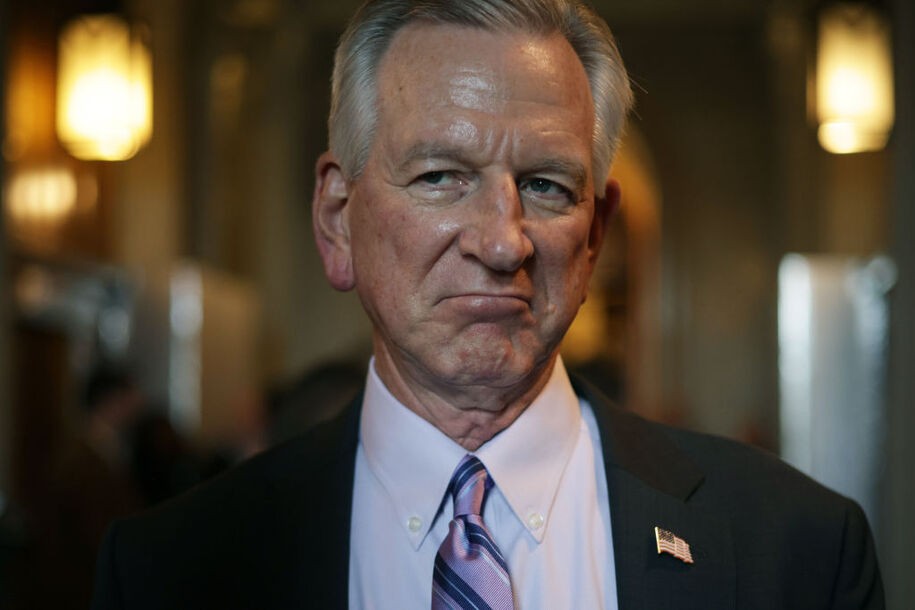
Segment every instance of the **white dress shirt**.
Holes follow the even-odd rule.
[[[607,488],[598,432],[590,405],[576,397],[561,360],[557,359],[551,378],[534,401],[513,424],[474,452],[486,467],[496,486],[488,494],[482,517],[508,562],[517,609],[617,609],[615,574]],[[373,361],[370,366],[364,399],[356,461],[350,549],[349,601],[351,609],[426,609],[430,608],[433,562],[452,517],[452,502],[445,495],[452,473],[467,451],[395,399],[377,376]]]

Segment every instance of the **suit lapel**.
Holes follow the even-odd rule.
[[[292,518],[297,523],[307,522],[308,526],[307,542],[300,545],[303,556],[303,571],[298,578],[300,599],[308,601],[310,607],[333,608],[347,608],[351,522],[355,465],[362,397],[361,393],[341,415],[316,429],[302,440],[312,454],[328,456],[319,464],[320,475],[315,478],[323,496],[316,502],[315,489],[302,485],[290,491],[298,496],[300,509]],[[308,459],[302,459],[300,463],[308,463]]]
[[[733,558],[734,553],[728,520],[714,509],[697,500],[705,477],[698,466],[657,427],[632,414],[611,405],[591,387],[576,379],[573,384],[592,406],[599,426],[608,486],[619,605],[621,610],[692,608],[713,609],[735,608],[736,578]],[[654,530],[656,526],[673,533],[689,543],[694,564],[687,564],[669,554],[657,552]]]

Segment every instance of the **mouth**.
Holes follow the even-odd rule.
[[[515,293],[501,293],[475,292],[454,295],[443,298],[441,303],[448,308],[453,310],[456,314],[470,317],[479,320],[491,320],[519,315],[530,311],[531,299],[526,295]]]

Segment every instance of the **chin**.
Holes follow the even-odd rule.
[[[462,350],[459,356],[444,363],[441,370],[442,378],[450,379],[453,385],[469,386],[511,387],[524,382],[531,374],[536,365],[536,359],[528,355],[511,350],[496,350],[491,348],[468,351]]]

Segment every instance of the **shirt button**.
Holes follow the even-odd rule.
[[[533,512],[528,515],[527,521],[528,527],[532,530],[536,530],[542,527],[544,520],[543,516],[539,513]]]
[[[422,526],[422,522],[420,518],[416,516],[412,516],[408,519],[407,526],[411,533],[415,533],[419,531]]]

